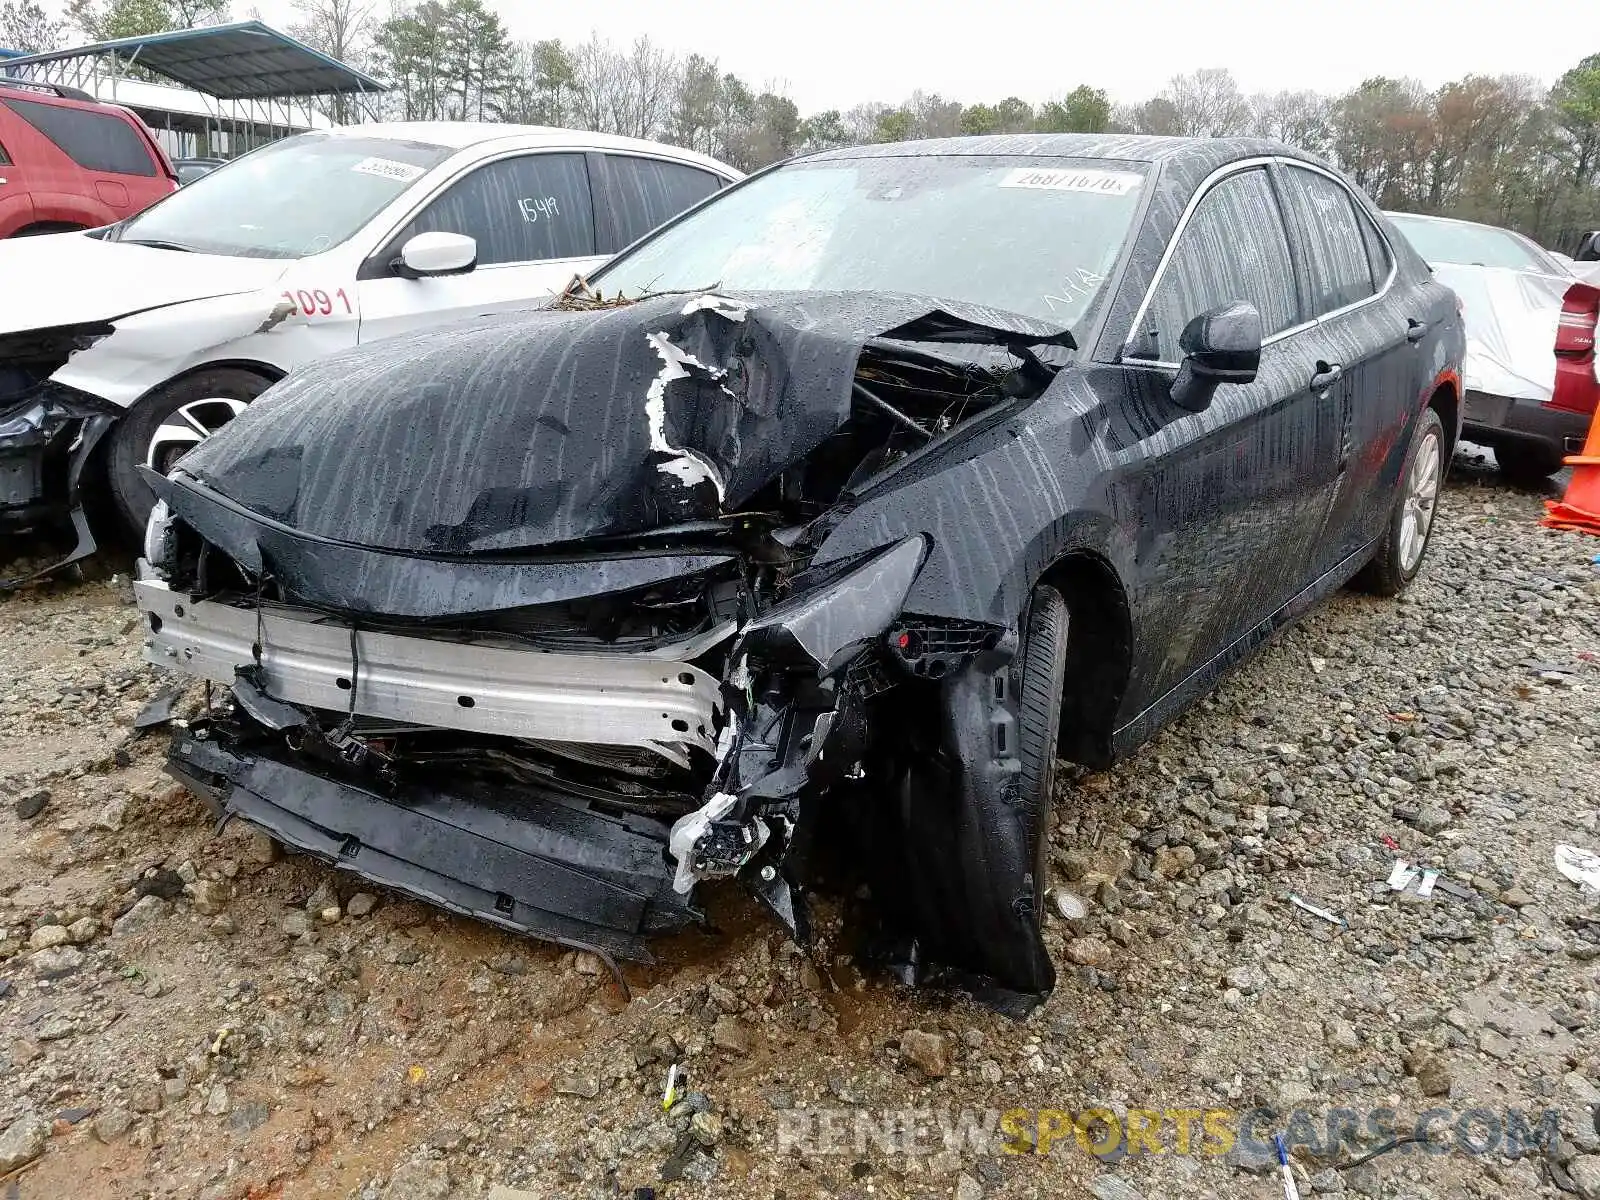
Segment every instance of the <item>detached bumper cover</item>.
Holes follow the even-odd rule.
[[[450,793],[402,786],[389,795],[309,772],[268,751],[202,726],[178,733],[169,752],[169,772],[206,799],[219,819],[242,817],[266,829],[282,841],[374,883],[517,932],[634,961],[653,962],[644,938],[700,920],[699,912],[671,889],[671,874],[664,857],[665,831],[657,821],[603,815],[559,794],[525,786]]]

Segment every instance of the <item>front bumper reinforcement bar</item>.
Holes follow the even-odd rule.
[[[565,653],[357,630],[354,660],[350,625],[313,612],[265,603],[258,612],[193,598],[152,579],[135,583],[138,604],[150,623],[143,656],[149,662],[231,687],[238,671],[255,665],[257,638],[265,690],[278,701],[340,713],[352,708],[356,714],[438,728],[541,740],[653,748],[677,759],[679,746],[715,752],[720,686],[712,676],[690,664],[640,655]]]

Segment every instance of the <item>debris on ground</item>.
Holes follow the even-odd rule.
[[[1275,1200],[1282,1187],[1270,1133],[1284,1132],[1303,1197],[1399,1200],[1567,1200],[1555,1180],[1600,1194],[1599,917],[1594,894],[1551,871],[1553,845],[1600,846],[1600,671],[1600,576],[1554,534],[1528,532],[1539,500],[1458,462],[1422,575],[1398,603],[1345,594],[1310,613],[1127,760],[1103,772],[1058,768],[1045,939],[1060,978],[1050,1002],[1021,1024],[951,993],[901,987],[844,934],[852,895],[817,897],[813,944],[790,941],[737,886],[708,894],[715,929],[661,940],[656,966],[624,966],[635,999],[625,1003],[599,958],[534,942],[384,891],[234,824],[222,830],[162,772],[164,736],[125,737],[167,681],[140,658],[126,590],[95,582],[39,588],[0,604],[0,1027],[0,1195],[197,1198],[324,1196],[363,1200],[630,1197],[647,1188],[679,1200],[869,1200],[1033,1200],[1086,1195],[1102,1200]],[[1160,1153],[1089,1154],[1067,1122],[1047,1155],[922,1141],[915,1156],[885,1150],[886,1122],[900,1113],[974,1122],[1028,1109],[1035,1146],[1043,1110],[1282,1112],[1255,1125],[1267,1153],[1235,1152],[1177,1154],[1173,1121],[1162,1120]],[[1340,1108],[1361,1113],[1355,1142],[1319,1157],[1296,1139]],[[1560,1120],[1548,1150],[1506,1152],[1507,1111]],[[1457,1119],[1474,1110],[1495,1114],[1501,1142],[1487,1155],[1454,1147]],[[1412,1146],[1417,1119],[1434,1108],[1450,1153]],[[1393,815],[1428,805],[1449,816],[1435,834]],[[1557,685],[1522,662],[1585,664]],[[1385,882],[1395,858],[1417,873],[1403,892]],[[1283,900],[1289,893],[1345,920],[1342,928]],[[1423,869],[1439,872],[1431,897],[1416,896]],[[674,1063],[679,1093],[661,1107]],[[16,803],[45,792],[27,819]]]
[[[1562,844],[1555,848],[1555,866],[1562,875],[1592,892],[1600,892],[1600,856],[1591,851],[1568,845]]]

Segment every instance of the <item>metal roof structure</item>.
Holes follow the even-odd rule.
[[[223,100],[263,100],[351,94],[364,95],[386,92],[386,85],[257,20],[114,40],[45,53],[3,59],[6,73],[79,59],[109,59],[168,78],[184,87]]]

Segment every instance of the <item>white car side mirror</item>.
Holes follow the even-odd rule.
[[[416,279],[469,273],[476,267],[478,254],[476,242],[472,237],[450,232],[437,231],[420,233],[408,240],[390,267],[395,273],[405,278]]]

